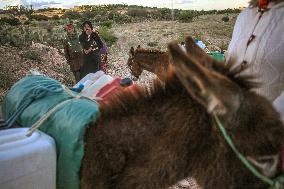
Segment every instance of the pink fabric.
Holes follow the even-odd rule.
[[[103,46],[100,50],[101,55],[102,54],[106,54],[108,51],[108,49],[105,42],[103,42]]]

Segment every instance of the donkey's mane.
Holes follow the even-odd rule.
[[[114,95],[109,99],[108,103],[102,103],[101,106],[102,116],[119,116],[123,115],[127,112],[134,112],[138,102],[144,104],[148,104],[145,102],[155,99],[160,99],[168,94],[183,94],[188,95],[185,89],[179,81],[177,77],[172,68],[170,68],[168,72],[168,76],[164,83],[162,83],[157,79],[152,83],[148,89],[146,86],[141,86],[135,85],[128,88],[122,92]],[[218,72],[224,74],[244,90],[249,90],[259,87],[259,83],[254,80],[257,78],[251,75],[246,75],[240,74],[249,67],[238,66],[234,68],[234,64],[231,60],[226,66],[224,63],[218,62],[214,62],[213,68]]]
[[[157,49],[146,49],[139,47],[141,48],[137,48],[136,47],[135,54],[138,53],[146,53],[149,54],[147,53],[154,54],[163,54],[168,52],[159,51],[161,50]]]
[[[258,78],[254,75],[250,74],[246,74],[243,72],[248,69],[250,65],[248,64],[245,66],[241,64],[237,66],[235,66],[236,62],[233,58],[232,60],[230,60],[225,64],[224,62],[220,62],[216,61],[213,63],[213,68],[218,72],[223,74],[228,77],[231,81],[235,82],[239,87],[246,90],[250,90],[254,88],[257,88],[262,84],[255,80]]]
[[[146,102],[155,103],[155,100],[158,100],[167,95],[166,91],[173,95],[177,90],[180,95],[183,91],[185,95],[187,94],[185,90],[179,81],[175,74],[169,76],[165,84],[162,84],[160,80],[155,79],[153,83],[147,88],[147,86],[134,85],[124,90],[123,92],[115,94],[111,97],[107,103],[101,103],[101,111],[103,116],[110,116],[114,117],[123,115],[127,112],[134,112],[137,106],[137,102],[144,104],[149,104]]]

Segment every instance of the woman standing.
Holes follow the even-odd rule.
[[[103,42],[102,41],[98,35],[93,29],[93,27],[90,21],[85,21],[82,26],[83,26],[83,31],[81,35],[79,36],[79,40],[83,49],[83,55],[84,61],[83,65],[81,69],[81,79],[89,73],[94,73],[100,70],[101,68],[101,57],[100,50],[103,46]]]

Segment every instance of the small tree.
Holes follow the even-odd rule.
[[[182,22],[191,22],[192,20],[196,15],[197,14],[193,11],[187,10],[183,10],[185,11],[181,11],[178,16],[178,20]]]
[[[222,16],[222,21],[227,22],[229,21],[229,17],[227,16],[223,17]]]

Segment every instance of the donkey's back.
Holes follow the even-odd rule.
[[[86,151],[82,166],[81,183],[82,188],[86,188],[155,189],[166,188],[187,177],[193,176],[203,188],[218,188],[222,189],[233,188],[251,189],[256,188],[268,188],[271,183],[276,182],[274,179],[282,173],[280,159],[280,153],[284,140],[284,128],[278,114],[267,100],[251,91],[255,84],[250,76],[243,76],[241,67],[233,69],[231,64],[225,65],[215,61],[196,46],[191,38],[187,38],[187,54],[175,43],[169,44],[169,51],[175,65],[170,68],[164,85],[158,82],[153,86],[150,93],[145,89],[134,86],[115,98],[107,104],[101,106],[102,113],[100,119],[88,129],[85,139],[86,145]],[[238,151],[238,156],[225,140],[217,126],[220,121]],[[260,173],[265,179],[263,181],[253,174],[238,157],[239,154],[243,155],[246,161]]]

